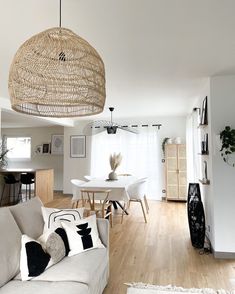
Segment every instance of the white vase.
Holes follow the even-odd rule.
[[[168,138],[167,143],[168,144],[172,144],[173,142],[171,138]]]
[[[113,172],[110,172],[108,178],[109,176],[109,180],[117,180],[117,173],[116,175],[115,171],[111,171]]]
[[[181,144],[181,137],[177,137],[174,139],[174,143],[177,144]]]

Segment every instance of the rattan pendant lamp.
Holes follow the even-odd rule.
[[[20,46],[15,55],[10,68],[9,77],[9,92],[13,109],[19,112],[31,115],[47,117],[71,117],[92,115],[97,114],[103,111],[106,96],[105,91],[105,75],[104,64],[101,58],[95,49],[86,41],[68,29],[61,27],[61,0],[59,0],[60,14],[60,21],[59,27],[52,28],[42,32],[32,37]]]

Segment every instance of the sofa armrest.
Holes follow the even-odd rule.
[[[97,226],[100,238],[102,242],[106,247],[107,248],[109,248],[109,221],[105,219],[101,218],[97,218]]]

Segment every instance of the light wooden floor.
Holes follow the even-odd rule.
[[[114,226],[110,231],[110,280],[104,294],[121,294],[126,293],[126,289],[125,282],[140,282],[162,285],[167,285],[169,284],[188,288],[195,287],[199,288],[206,287],[217,289],[223,288],[228,290],[235,289],[235,260],[222,260],[214,259],[213,255],[199,255],[199,252],[192,247],[190,243],[185,203],[169,202],[160,202],[152,201],[150,204],[150,213],[148,217],[148,224],[144,223],[140,205],[137,203],[131,203],[131,215],[125,216],[123,224],[120,224],[120,215],[114,216]],[[58,197],[47,206],[57,207],[70,207],[70,197]]]

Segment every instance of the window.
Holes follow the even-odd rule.
[[[120,166],[117,171],[118,174],[129,173],[139,178],[148,177],[148,197],[157,200],[161,200],[162,179],[161,151],[160,147],[161,143],[159,133],[155,128],[150,127],[145,129],[141,129],[138,135],[123,131],[118,132],[116,135],[108,135],[104,132],[92,136],[91,157],[91,175],[95,177],[104,177],[106,179],[111,170],[109,162],[109,157],[112,152],[121,153],[123,158]]]
[[[9,151],[10,150],[7,154],[7,157],[10,159],[30,159],[31,157],[31,138],[29,137],[7,137],[6,140],[6,147]]]

